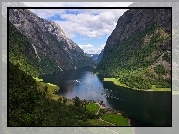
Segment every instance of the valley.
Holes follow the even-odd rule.
[[[27,9],[9,9],[8,34],[8,54],[9,86],[8,93],[9,97],[8,101],[9,105],[9,118],[8,125],[11,126],[101,126],[171,126],[171,119],[171,54],[172,56],[171,47],[171,9],[128,9],[123,15],[119,17],[114,29],[107,39],[104,48],[99,47],[101,52],[97,54],[95,53],[85,53],[82,48],[65,34],[60,25],[50,20],[41,18],[31,11]],[[86,45],[86,47],[93,48],[93,45]]]

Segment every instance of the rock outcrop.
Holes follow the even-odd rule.
[[[63,70],[72,69],[76,67],[79,68],[89,66],[94,66],[95,62],[90,58],[86,56],[85,56],[84,52],[79,46],[66,36],[62,29],[61,29],[59,25],[54,22],[47,20],[41,18],[32,12],[26,9],[10,9],[9,12],[9,19],[12,24],[26,37],[31,44],[33,49],[34,49],[35,55],[31,56],[37,59],[39,63],[47,68],[51,66],[51,64],[54,64],[57,68],[61,68]],[[43,72],[46,73],[50,73],[48,72]]]
[[[144,78],[150,81],[155,84],[156,81],[160,81],[162,83],[170,82],[171,76],[171,21],[172,18],[171,13],[171,9],[130,9],[124,13],[118,20],[116,27],[108,38],[105,44],[103,57],[101,61],[96,68],[96,72],[97,72],[106,76],[118,77],[122,77],[128,74],[131,76],[135,74],[136,78]],[[156,73],[156,68],[165,69],[165,74],[161,75]],[[132,76],[131,79],[135,79]],[[160,64],[162,66],[157,66]]]

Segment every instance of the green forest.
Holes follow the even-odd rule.
[[[57,101],[46,97],[45,87],[44,91],[39,89],[42,87],[38,87],[37,84],[36,80],[34,79],[23,71],[19,69],[18,65],[15,65],[10,62],[9,63],[9,117],[9,126],[89,126],[93,125],[87,120],[92,119],[97,119],[98,115],[94,114],[94,113],[87,110],[79,105],[67,105],[66,106],[65,101]]]
[[[97,115],[99,107],[98,104],[92,103],[87,103],[86,99],[82,100],[76,96],[73,102],[64,97],[57,95],[58,87],[52,84],[45,84],[42,80],[37,78],[35,79],[30,75],[25,73],[24,71],[20,70],[18,65],[19,64],[15,65],[9,62],[9,92],[8,90],[9,96],[8,102],[9,106],[8,121],[8,126],[19,126],[23,127],[30,126],[111,126],[111,122],[118,126],[130,126],[128,119],[124,112],[120,115],[114,114],[112,115],[120,119],[117,123],[115,122],[116,118],[106,117],[106,114],[113,113],[113,111],[105,109],[100,109]],[[109,121],[109,124],[101,120],[102,117],[104,120]]]
[[[132,88],[143,89],[151,89],[152,85],[157,85],[157,87],[161,87],[170,88],[171,86],[171,71],[167,69],[161,64],[156,64],[157,59],[161,59],[159,58],[162,57],[162,62],[167,61],[170,65],[171,63],[171,53],[165,49],[161,49],[161,44],[165,44],[171,41],[171,37],[169,32],[162,29],[163,28],[158,28],[153,25],[149,26],[151,27],[148,27],[144,30],[140,31],[125,41],[121,43],[116,43],[115,47],[111,50],[106,52],[106,54],[104,54],[103,58],[94,71],[96,74],[100,74],[106,77],[119,78],[120,83],[124,84]]]
[[[9,117],[8,124],[10,126],[64,126],[90,126],[111,125],[100,120],[99,119],[101,115],[97,115],[94,110],[89,110],[88,106],[82,107],[80,98],[76,97],[74,102],[70,101],[66,98],[59,95],[57,95],[58,86],[52,85],[54,84],[45,83],[37,77],[42,74],[52,73],[60,71],[60,69],[53,59],[48,57],[40,56],[40,62],[31,43],[29,41],[23,34],[18,31],[16,27],[9,22],[9,83],[8,100],[9,108],[8,119]],[[73,61],[78,62],[77,66],[88,66],[88,62],[92,60],[88,57],[81,54],[77,55],[80,57],[79,61]],[[67,71],[70,66],[66,66]],[[127,117],[125,122],[129,125],[127,121]],[[63,60],[69,61],[64,58]],[[93,62],[90,63],[93,64]]]

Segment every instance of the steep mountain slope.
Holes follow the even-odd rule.
[[[35,62],[34,65],[38,65],[40,69],[36,69],[37,73],[39,71],[43,73],[50,73],[61,70],[72,69],[76,67],[78,68],[88,66],[94,66],[94,61],[90,58],[86,56],[85,55],[83,51],[78,45],[68,38],[60,27],[56,24],[55,23],[48,20],[43,19],[39,17],[30,11],[26,9],[10,9],[9,14],[9,18],[10,22],[20,31],[20,33],[24,35],[22,36],[26,41],[21,44],[22,46],[27,42],[29,49],[23,50],[24,52],[23,56],[25,56],[25,58],[30,57],[28,60]],[[15,41],[22,37],[19,36],[17,37],[14,35],[12,44],[11,45],[12,49],[11,50],[18,48],[19,51],[21,49]],[[10,29],[10,34],[13,34],[11,30]],[[16,55],[16,51],[13,53]],[[12,29],[15,30],[15,28]],[[13,61],[16,62],[16,60]],[[37,62],[38,59],[38,64]]]
[[[99,63],[103,57],[104,50],[104,48],[98,56],[97,63]]]
[[[66,126],[89,126],[94,125],[88,122],[89,119],[97,119],[98,117],[99,116],[94,113],[89,111],[80,106],[70,105],[66,105],[60,101],[56,101],[46,96],[47,94],[44,89],[44,86],[38,84],[32,77],[33,76],[28,75],[23,71],[19,69],[16,65],[9,63],[9,97],[8,101],[9,105],[8,112],[8,125],[11,126]]]
[[[52,59],[49,59],[45,62],[44,60],[40,62],[38,61],[38,57],[36,56],[36,52],[32,45],[26,37],[22,34],[17,29],[13,24],[9,22],[9,58],[10,62],[15,63],[13,64],[18,64],[20,69],[25,71],[25,72],[34,76],[37,75],[44,73],[50,73],[48,72],[58,71],[59,69],[57,65],[56,63],[55,65],[55,61],[50,60]],[[47,67],[48,63],[50,63],[51,61],[51,66]]]
[[[130,9],[123,14],[119,19],[115,28],[112,33],[107,40],[104,50],[103,58],[98,66],[95,71],[106,76],[119,77],[122,82],[131,87],[141,88],[145,88],[147,89],[151,87],[151,84],[156,84],[159,86],[170,87],[171,79],[171,66],[170,68],[171,62],[171,9]]]

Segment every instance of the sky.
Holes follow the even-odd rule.
[[[99,54],[104,47],[107,39],[114,29],[116,27],[117,21],[122,14],[129,9],[29,9],[33,12],[38,16],[44,19],[50,20],[56,22],[62,29],[69,38],[77,44],[83,49],[85,53],[92,54]],[[100,7],[127,7],[133,2],[78,2],[24,2],[24,4],[30,7],[84,7],[82,6],[91,7],[95,7],[93,6]]]

